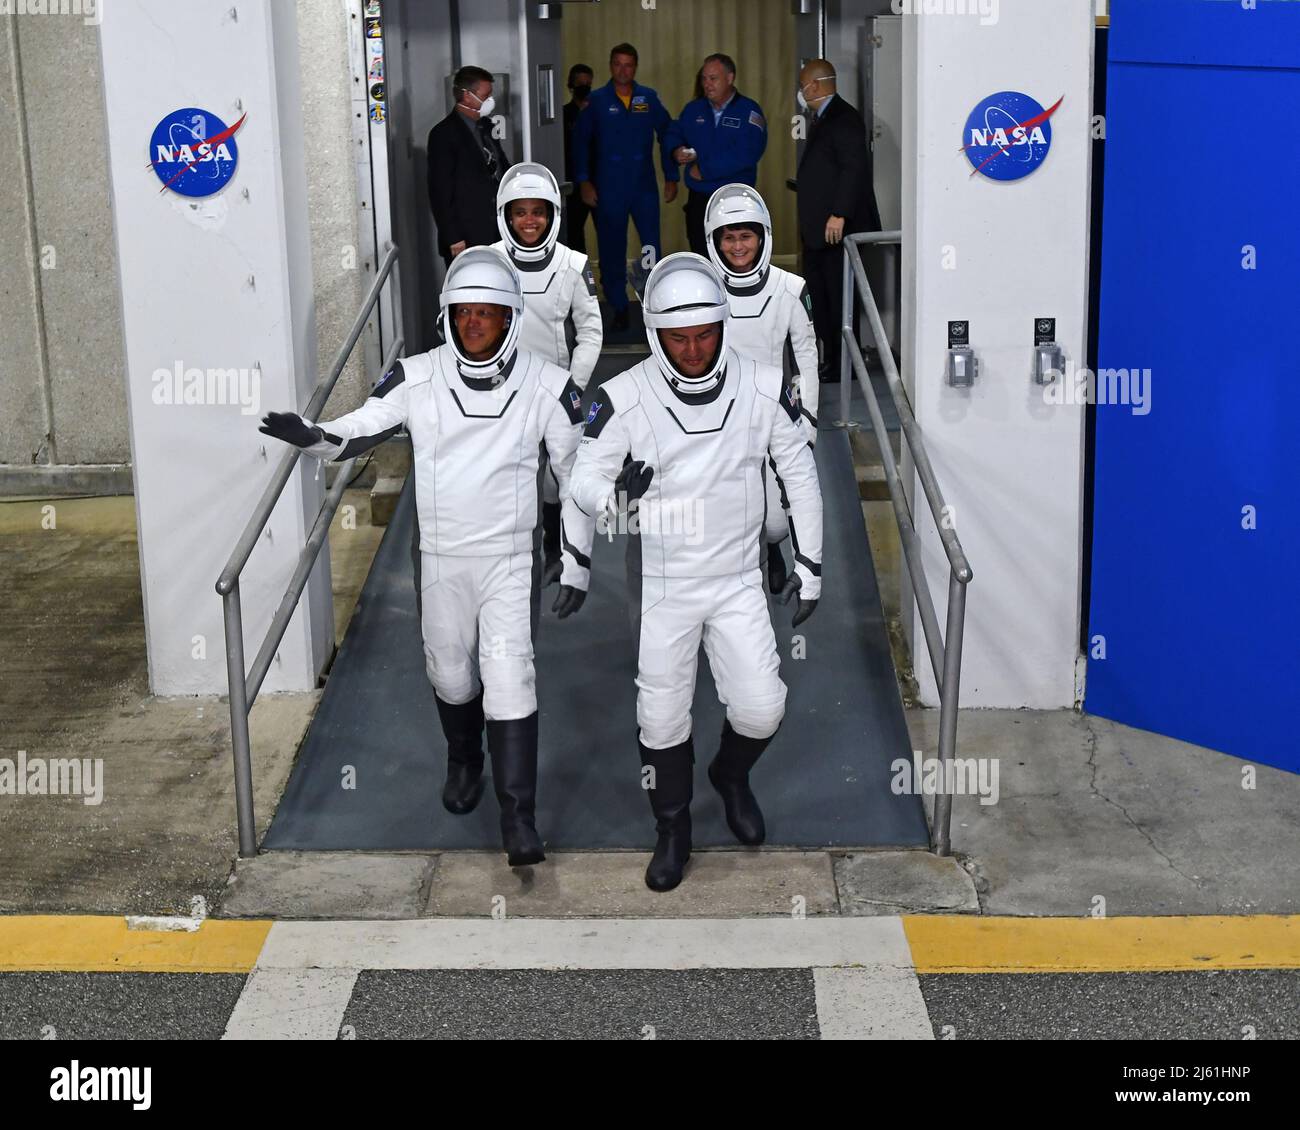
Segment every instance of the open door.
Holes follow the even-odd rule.
[[[1094,539],[1086,709],[1091,713],[1258,762],[1300,772],[1293,708],[1300,671],[1296,569],[1300,562],[1300,512],[1294,487],[1294,326],[1300,239],[1290,187],[1300,183],[1294,107],[1300,103],[1300,4],[1268,4],[1253,10],[1192,0],[1115,0],[1111,7],[1100,340],[1097,387]],[[1250,107],[1244,134],[1241,108]]]

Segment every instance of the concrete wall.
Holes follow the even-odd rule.
[[[117,0],[101,31],[108,146],[121,291],[136,506],[151,689],[157,694],[212,694],[226,687],[221,605],[211,588],[283,454],[281,445],[257,433],[257,418],[270,406],[305,404],[318,377],[305,154],[311,143],[301,88],[296,10],[288,5],[228,7],[211,3],[178,6],[168,0]],[[236,139],[240,159],[231,181],[221,192],[195,200],[160,189],[144,162],[147,134],[179,97],[230,124],[245,117]],[[315,459],[300,460],[240,578],[245,638],[254,652],[286,587],[325,487]],[[311,689],[333,646],[328,557],[321,556],[267,674],[266,691]],[[204,385],[203,374],[243,371],[237,401],[228,385]],[[178,397],[166,379],[171,372],[185,372],[186,396]],[[204,44],[200,53],[178,52],[176,44]]]
[[[0,462],[28,466],[60,462],[83,464],[114,463],[126,460],[128,442],[119,297],[108,185],[98,27],[76,14],[9,14],[0,17],[0,152],[5,170],[6,223],[0,226],[6,318],[0,391],[6,411],[0,413]]]
[[[0,336],[0,446],[0,462],[25,464],[45,459],[48,430],[44,357],[39,314],[39,267],[35,244],[29,164],[15,20],[0,16],[0,167],[9,172],[0,181],[0,212],[10,220],[0,226],[0,296],[5,312],[5,330]]]
[[[351,84],[347,40],[348,24],[361,4],[350,0],[297,0],[300,79],[304,114],[312,136],[305,152],[317,345],[321,374],[326,374],[352,325],[370,282],[361,269],[362,257],[355,253],[359,243],[359,218],[351,125]],[[368,394],[371,382],[380,375],[363,372],[362,349],[358,344],[327,405],[327,417],[354,409]]]
[[[1053,405],[1030,377],[1034,317],[1054,316],[1066,360],[1084,366],[1088,283],[1093,11],[1075,0],[1001,0],[997,22],[986,24],[970,15],[916,16],[904,20],[904,303],[903,372],[937,477],[976,578],[969,590],[961,688],[962,706],[1051,708],[1074,705],[1079,629],[1084,410],[1080,404]],[[967,116],[982,99],[1001,90],[1023,91],[1048,106],[1065,96],[1053,120],[1051,153],[1028,178],[1002,183],[975,174],[959,148]],[[913,504],[929,585],[943,625],[949,565],[919,486]],[[983,366],[973,388],[950,388],[944,379],[948,320],[969,319],[972,346]],[[916,674],[926,703],[938,701],[918,622],[911,624]]]
[[[0,294],[5,306],[5,329],[0,338],[0,494],[66,488],[129,489],[129,441],[118,272],[105,152],[106,135],[99,27],[77,14],[0,14],[0,166],[8,173],[0,187],[0,203],[7,222],[0,226]],[[302,101],[312,132],[306,155],[317,350],[326,368],[345,337],[369,283],[345,252],[357,245],[358,206],[351,148],[347,28],[353,3],[343,0],[297,0]],[[373,374],[363,374],[358,352],[331,399],[330,413],[346,411],[365,397]]]

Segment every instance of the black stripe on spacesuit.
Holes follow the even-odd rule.
[[[734,313],[729,313],[729,317],[733,320],[756,320],[764,317],[772,296],[768,296],[759,311],[753,314],[738,315]],[[727,288],[731,294],[742,297],[755,293],[762,288],[763,283],[759,283],[755,287],[738,289]]]
[[[591,566],[591,558],[577,550],[569,540],[562,519],[561,524],[561,539],[563,548],[571,554],[580,567],[590,570]]]
[[[553,245],[546,255],[540,260],[523,260],[511,255],[511,263],[522,273],[533,273],[543,271],[550,267],[556,253],[557,245]],[[545,293],[544,292],[529,292],[531,293]],[[551,281],[548,280],[548,288]]]
[[[690,435],[703,435],[721,432],[725,427],[735,403],[734,397],[728,404],[722,421],[717,428],[692,430],[686,428],[682,422],[668,405],[664,405],[665,410],[668,414],[684,433]],[[708,392],[697,398],[698,403],[706,403],[712,398]],[[678,392],[679,397],[689,404],[690,400]],[[720,391],[721,385],[717,387],[714,392]]]
[[[772,470],[773,475],[779,491],[779,497],[782,509],[788,511],[790,508],[788,498],[783,481],[777,471],[774,460],[769,456],[768,462]]]
[[[341,452],[335,457],[335,461],[342,461],[353,458],[375,447],[396,435],[402,430],[402,425],[398,424],[376,435],[364,437],[357,437],[348,441]],[[336,443],[342,440],[330,436],[326,432],[326,438]]]
[[[575,425],[580,424],[583,420],[581,401],[581,390],[577,387],[575,382],[570,377],[560,394],[559,399],[567,414],[570,424]]]
[[[378,383],[372,391],[370,395],[375,397],[382,398],[404,382],[404,371],[401,361],[396,361],[393,366]]]
[[[593,401],[592,406],[593,411],[589,412],[584,429],[584,439],[590,439],[598,438],[608,420],[615,414],[615,409],[607,394],[603,389],[596,393],[601,399]]]
[[[499,414],[479,414],[467,412],[454,388],[449,390],[458,408],[466,418],[477,419],[498,419],[503,418],[519,392],[517,388],[512,392]]]
[[[791,385],[785,385],[778,399],[791,422],[798,425],[800,419],[800,412],[798,398]]]
[[[747,286],[741,286],[733,285],[732,280],[728,277],[723,280],[729,294],[739,297],[749,297],[760,293],[766,284],[770,273],[770,266],[762,275],[758,281]],[[771,299],[769,295],[764,304],[764,310]],[[759,315],[751,315],[747,317],[754,317]]]
[[[813,562],[805,556],[796,552],[795,557],[796,562],[803,565],[816,577],[821,577],[821,565]]]
[[[718,378],[717,384],[711,389],[703,393],[688,393],[681,391],[670,379],[669,386],[674,395],[685,404],[696,405],[711,404],[721,396],[727,377],[725,366]],[[704,434],[702,433],[687,433],[691,434]]]
[[[517,350],[509,359],[495,376],[483,377],[476,377],[468,375],[456,368],[457,375],[466,386],[476,391],[492,391],[504,384],[511,374],[519,355]]]

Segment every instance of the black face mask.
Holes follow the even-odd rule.
[[[573,86],[572,91],[574,100],[581,102],[589,99],[592,87],[588,84]]]

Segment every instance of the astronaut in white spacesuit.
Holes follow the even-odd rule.
[[[561,197],[555,176],[543,165],[525,162],[512,166],[503,177],[496,197],[497,225],[502,238],[493,246],[507,254],[520,273],[523,287],[524,309],[519,346],[567,370],[579,390],[585,390],[598,359],[603,339],[601,317],[592,274],[584,255],[559,243]],[[547,469],[543,482],[543,547],[548,581],[555,576],[561,561],[561,510],[557,478]],[[576,340],[570,355],[566,325],[571,318]]]
[[[819,388],[817,343],[812,320],[810,291],[801,276],[771,265],[772,231],[769,210],[757,190],[745,184],[729,184],[716,189],[706,206],[704,222],[708,255],[724,275],[730,312],[729,343],[740,354],[785,370],[788,359],[808,442],[815,445]],[[781,479],[774,473],[767,478],[768,502],[765,534],[769,591],[782,593],[788,575],[782,545],[789,533]]]
[[[821,593],[822,503],[813,456],[802,430],[795,395],[787,389],[780,369],[743,358],[730,347],[726,290],[719,270],[699,255],[678,252],[659,261],[647,280],[643,310],[652,357],[603,383],[592,403],[571,479],[572,499],[585,514],[637,518],[634,609],[639,612],[637,698],[640,754],[658,836],[645,881],[655,891],[678,885],[691,850],[690,806],[694,761],[691,716],[700,643],[704,647],[726,715],[719,751],[709,768],[709,779],[722,796],[729,826],[742,844],[762,843],[766,828],[747,775],[783,721],[786,694],[759,563],[769,457],[785,483],[796,562],[784,590],[784,601],[799,596],[795,625],[812,614]]]
[[[565,500],[582,421],[580,391],[565,370],[518,346],[524,301],[519,276],[506,257],[494,249],[479,246],[462,252],[449,267],[441,297],[442,347],[398,361],[359,409],[320,425],[291,413],[269,413],[260,430],[326,460],[349,459],[406,428],[412,441],[420,557],[421,619],[426,667],[448,744],[448,773],[442,801],[453,814],[472,811],[482,794],[484,720],[494,787],[500,806],[502,839],[511,867],[536,863],[546,858],[534,821],[537,768],[538,720],[532,640],[536,586],[534,541],[540,444],[544,443]],[[588,585],[593,524],[569,502],[561,588],[553,609],[563,618],[582,607]]]

